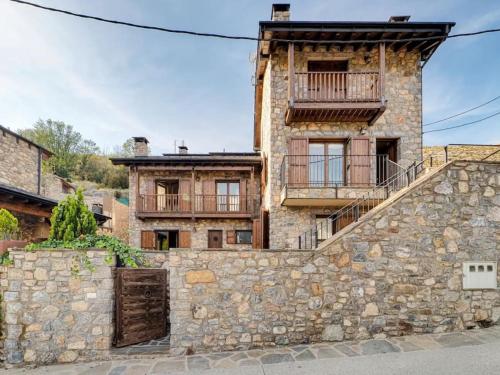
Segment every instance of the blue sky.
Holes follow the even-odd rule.
[[[46,12],[0,0],[0,123],[14,130],[31,126],[39,118],[65,121],[108,151],[131,136],[145,136],[150,139],[153,153],[172,152],[174,141],[184,140],[192,152],[223,151],[252,151],[253,91],[251,81],[254,67],[250,60],[256,49],[255,42],[216,40],[126,28]],[[50,0],[32,0],[47,5],[99,16],[146,24],[200,31],[256,36],[259,20],[269,20],[272,1],[250,0],[175,0]],[[500,33],[490,35],[450,40],[445,42],[424,69],[424,123],[453,114],[486,101],[500,94]],[[500,2],[496,0],[469,1],[465,0],[406,1],[384,0],[310,0],[291,2],[292,20],[347,20],[384,21],[392,15],[411,14],[414,21],[456,21],[453,33],[500,27]],[[424,137],[424,144],[471,143],[500,143],[500,116],[479,124],[452,131],[429,134]],[[467,115],[429,128],[456,125],[492,114],[500,109],[500,100]]]

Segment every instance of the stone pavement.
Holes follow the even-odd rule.
[[[435,366],[451,369],[461,361],[467,362],[459,369],[468,369],[467,365],[485,366],[483,374],[489,374],[492,366],[498,366],[496,373],[500,373],[500,325],[484,329],[453,333],[399,337],[387,339],[377,339],[357,342],[325,343],[236,352],[209,353],[178,357],[155,356],[151,358],[140,358],[81,364],[49,366],[31,370],[23,369],[0,370],[0,374],[15,375],[19,374],[40,375],[44,374],[63,375],[153,375],[183,373],[230,374],[301,374],[306,373],[323,374],[336,373],[337,366],[343,366],[347,369],[354,369],[364,363],[369,373],[378,373],[371,370],[386,364],[381,370],[386,371],[391,363],[395,366],[394,372],[389,371],[380,373],[393,374],[401,373],[401,366],[414,360],[420,367],[419,356],[434,358]],[[486,359],[482,362],[477,359],[482,356]],[[444,374],[442,368],[439,372],[425,372]],[[430,362],[421,364],[428,367]],[[400,365],[395,365],[398,361],[402,361]]]

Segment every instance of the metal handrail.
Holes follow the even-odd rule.
[[[349,203],[335,212],[318,225],[315,224],[308,230],[298,237],[299,249],[314,249],[323,241],[329,238],[342,229],[353,222],[357,222],[359,218],[386,199],[393,193],[398,191],[414,182],[423,169],[425,160],[418,163],[414,162],[410,167],[406,168],[392,162],[394,167],[397,171],[376,188],[360,197],[353,200]]]

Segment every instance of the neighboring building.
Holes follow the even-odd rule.
[[[160,156],[149,156],[148,141],[143,137],[135,137],[135,157],[112,159],[113,163],[129,166],[129,220],[130,244],[147,249],[166,250],[170,248],[244,248],[262,247],[261,242],[259,199],[260,167],[261,161],[259,153],[225,153],[189,154],[186,146],[180,146],[180,154],[164,154]]]
[[[259,234],[260,246],[281,249],[302,247],[299,238],[304,231],[314,227],[352,200],[370,193],[375,187],[384,185],[389,179],[422,159],[422,69],[455,24],[450,22],[409,22],[409,16],[391,17],[388,22],[291,22],[289,4],[274,4],[272,11],[272,21],[260,22],[256,67],[254,135],[254,149],[261,154],[249,155],[255,168],[262,164],[261,206],[255,227]],[[179,213],[168,214],[170,202],[163,203],[159,201],[170,195],[175,199],[193,189],[190,194],[201,194],[203,183],[180,185],[181,181],[189,178],[189,172],[171,172],[184,169],[186,160],[198,167],[207,158],[213,161],[214,155],[169,155],[157,158],[147,156],[147,141],[143,138],[136,138],[139,152],[135,158],[113,162],[130,166],[130,187],[140,204],[131,204],[130,226],[133,244],[140,244],[140,230],[147,248],[159,248],[157,241],[160,235],[147,235],[148,230],[160,230],[161,226],[178,219]],[[150,179],[176,179],[175,188],[163,187],[157,182],[148,184],[144,178],[137,189],[137,173],[149,169]],[[206,229],[203,225],[202,234],[193,235],[192,247],[207,246]],[[239,222],[225,221],[225,230],[236,229]],[[190,230],[197,230],[201,222],[191,221]],[[355,220],[349,218],[340,223],[342,227]],[[151,160],[164,170],[154,171]],[[182,211],[180,201],[173,209]],[[388,197],[376,196],[377,201]],[[207,190],[214,194],[216,187]],[[407,38],[432,38],[412,40]],[[163,221],[154,221],[159,216]]]
[[[297,248],[299,236],[353,199],[382,183],[397,170],[422,159],[422,68],[448,34],[454,23],[446,22],[409,22],[409,17],[393,17],[387,22],[312,22],[290,21],[289,4],[274,4],[271,21],[260,22],[258,51],[256,65],[255,111],[255,130],[254,147],[262,153],[268,181],[263,193],[263,207],[269,214],[269,242],[272,249]],[[405,41],[409,38],[431,37],[435,39]],[[392,40],[381,44],[381,39]]]
[[[38,241],[46,239],[49,235],[50,223],[49,219],[53,208],[57,205],[59,197],[55,200],[53,196],[58,188],[62,191],[68,188],[61,178],[55,177],[49,178],[56,182],[49,192],[43,184],[42,162],[52,156],[51,152],[3,126],[0,126],[0,207],[9,210],[19,221],[21,233],[20,239],[28,241]],[[109,218],[103,215],[95,214],[99,226]]]

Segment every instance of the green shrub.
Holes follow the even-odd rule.
[[[45,249],[71,249],[75,250],[98,249],[104,249],[108,250],[108,255],[105,260],[110,263],[115,255],[121,264],[125,265],[132,268],[136,268],[141,265],[147,265],[141,249],[132,247],[124,243],[115,237],[107,235],[86,235],[70,241],[63,241],[50,239],[40,243],[33,243],[26,246],[26,250]],[[92,272],[94,268],[83,251],[80,256],[80,264]]]
[[[8,210],[1,208],[0,211],[0,240],[7,240],[12,238],[19,230],[19,224],[17,218],[11,214]]]
[[[58,241],[69,242],[78,238],[83,235],[96,235],[97,225],[93,214],[88,208],[84,201],[83,194],[80,188],[76,193],[67,197],[58,204],[53,210],[51,218],[51,227],[49,236],[49,240]]]

